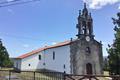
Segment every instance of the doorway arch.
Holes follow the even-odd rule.
[[[91,63],[87,63],[86,66],[86,73],[88,74],[92,74],[92,64]]]

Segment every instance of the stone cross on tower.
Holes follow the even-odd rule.
[[[86,3],[84,3],[84,7],[81,14],[81,10],[79,11],[78,22],[78,23],[76,27],[78,28],[78,32],[77,37],[80,38],[85,38],[86,36],[90,36],[88,37],[93,38],[93,21],[91,15],[91,13],[88,13],[88,11],[86,7]]]

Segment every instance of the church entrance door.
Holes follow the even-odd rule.
[[[88,63],[86,65],[86,73],[88,74],[92,74],[92,64]]]

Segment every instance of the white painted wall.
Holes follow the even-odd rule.
[[[47,50],[45,50],[45,64],[46,62],[45,68],[48,69],[62,72],[67,71],[65,72],[70,73],[70,49],[69,45],[65,46],[49,49]],[[53,50],[55,53],[55,60],[53,60]],[[66,68],[64,70],[64,64]]]
[[[43,51],[41,52],[40,52],[36,54],[30,56],[22,59],[21,64],[21,70],[31,70],[42,69],[43,67],[43,59],[44,59],[43,55]],[[39,56],[40,54],[42,59],[40,60],[39,61]],[[30,66],[29,67],[29,65],[30,65]],[[39,66],[39,67],[38,68],[38,66]]]
[[[48,49],[40,52],[38,53],[25,58],[21,59],[21,61],[16,61],[19,63],[19,67],[20,65],[22,66],[18,69],[23,70],[30,70],[43,69],[43,68],[55,71],[63,72],[66,71],[68,73],[70,73],[70,46],[68,45],[64,46],[55,48]],[[53,61],[53,50],[55,53],[55,58]],[[41,55],[41,60],[39,60],[39,55]],[[65,68],[64,70],[64,66],[65,64]],[[45,64],[45,65],[42,64],[46,63]],[[29,65],[30,63],[30,67]]]

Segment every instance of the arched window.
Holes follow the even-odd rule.
[[[86,47],[86,51],[87,53],[91,53],[90,47]]]

